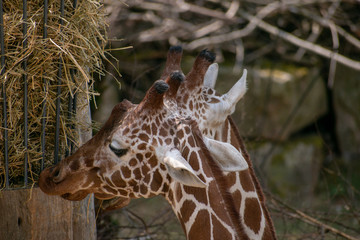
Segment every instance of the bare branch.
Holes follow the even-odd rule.
[[[278,199],[271,195],[269,195],[271,198],[271,200],[281,205],[292,212],[302,218],[300,219],[310,224],[314,224],[332,232],[337,235],[338,235],[347,239],[354,240],[358,240],[358,239],[347,234],[339,230],[312,217],[297,209],[293,208],[285,203],[279,199]]]
[[[267,32],[271,34],[279,37],[299,47],[304,48],[310,51],[327,58],[332,59],[332,58],[338,62],[356,70],[360,70],[360,62],[348,58],[340,54],[336,53],[318,45],[301,39],[291,34],[269,24],[241,10],[239,10],[242,16],[243,16],[250,21],[258,20],[258,27]]]

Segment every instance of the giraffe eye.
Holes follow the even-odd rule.
[[[126,154],[128,150],[129,149],[126,149],[120,148],[119,144],[117,142],[113,141],[109,146],[109,147],[113,153],[117,155],[119,157],[120,157]]]

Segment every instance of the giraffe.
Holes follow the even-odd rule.
[[[95,197],[101,199],[110,199],[117,197],[116,207],[124,207],[129,203],[130,199],[143,197],[147,198],[157,195],[162,195],[170,203],[182,226],[188,239],[249,239],[242,226],[234,197],[230,194],[223,172],[244,170],[248,168],[248,164],[238,150],[230,144],[207,138],[200,132],[197,122],[188,117],[183,117],[178,111],[175,103],[178,89],[184,80],[183,74],[178,71],[174,71],[164,80],[157,80],[146,94],[143,100],[137,105],[125,100],[115,106],[108,120],[99,132],[72,155],[64,159],[55,166],[44,169],[39,178],[39,185],[42,191],[50,195],[59,195],[66,199],[76,201],[83,199],[90,193],[94,193]],[[195,68],[207,61],[203,55],[199,55],[194,65]],[[227,163],[222,158],[229,159]]]
[[[176,102],[182,115],[193,117],[197,122],[201,131],[206,137],[220,141],[229,143],[242,153],[249,167],[241,172],[225,172],[225,176],[228,181],[228,187],[237,204],[239,214],[246,233],[251,239],[276,239],[274,227],[269,213],[265,204],[265,198],[253,168],[249,155],[246,150],[244,143],[235,124],[230,115],[234,112],[236,104],[243,96],[246,91],[246,78],[247,72],[245,69],[243,75],[235,85],[231,88],[229,92],[221,96],[217,95],[214,88],[218,72],[218,65],[214,63],[215,55],[205,50],[201,54],[207,57],[201,58],[207,60],[200,64],[195,64],[193,69],[187,74],[185,83],[181,85],[176,98]],[[175,46],[170,49],[168,53],[166,64],[162,77],[164,77],[170,72],[175,70],[181,72],[180,66],[182,54],[182,50],[180,46]]]

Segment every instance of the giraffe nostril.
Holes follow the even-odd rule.
[[[60,173],[60,171],[61,170],[57,169],[54,174],[54,177],[59,177]]]
[[[61,181],[61,173],[60,168],[57,168],[53,173],[53,182],[57,183]]]

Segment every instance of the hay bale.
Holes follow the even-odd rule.
[[[45,155],[46,159],[45,165],[52,165],[54,157],[56,102],[58,86],[58,70],[60,65],[61,73],[61,83],[60,138],[60,153],[63,154],[68,146],[67,139],[71,139],[75,144],[77,138],[75,129],[71,126],[75,121],[68,118],[69,112],[68,105],[69,97],[77,94],[80,98],[91,99],[95,94],[92,90],[93,83],[92,72],[101,73],[102,60],[104,53],[106,24],[102,7],[98,1],[77,1],[77,7],[73,8],[73,1],[65,0],[63,19],[61,18],[60,1],[50,1],[48,6],[47,29],[47,37],[44,39],[44,7],[43,0],[28,0],[26,25],[27,29],[27,46],[23,48],[23,11],[22,0],[14,0],[10,1],[3,1],[3,8],[5,60],[5,70],[1,78],[1,89],[5,83],[7,111],[7,121],[9,149],[9,173],[12,187],[23,185],[24,177],[24,158],[26,153],[28,157],[28,163],[29,183],[35,183],[40,172],[42,155],[41,143],[43,103],[46,102],[46,133],[45,137],[46,147]],[[1,93],[0,104],[0,189],[5,186],[4,145],[4,134],[3,97]],[[24,74],[27,75],[28,93],[28,149],[24,148]],[[27,65],[25,70],[21,64],[26,59]]]

